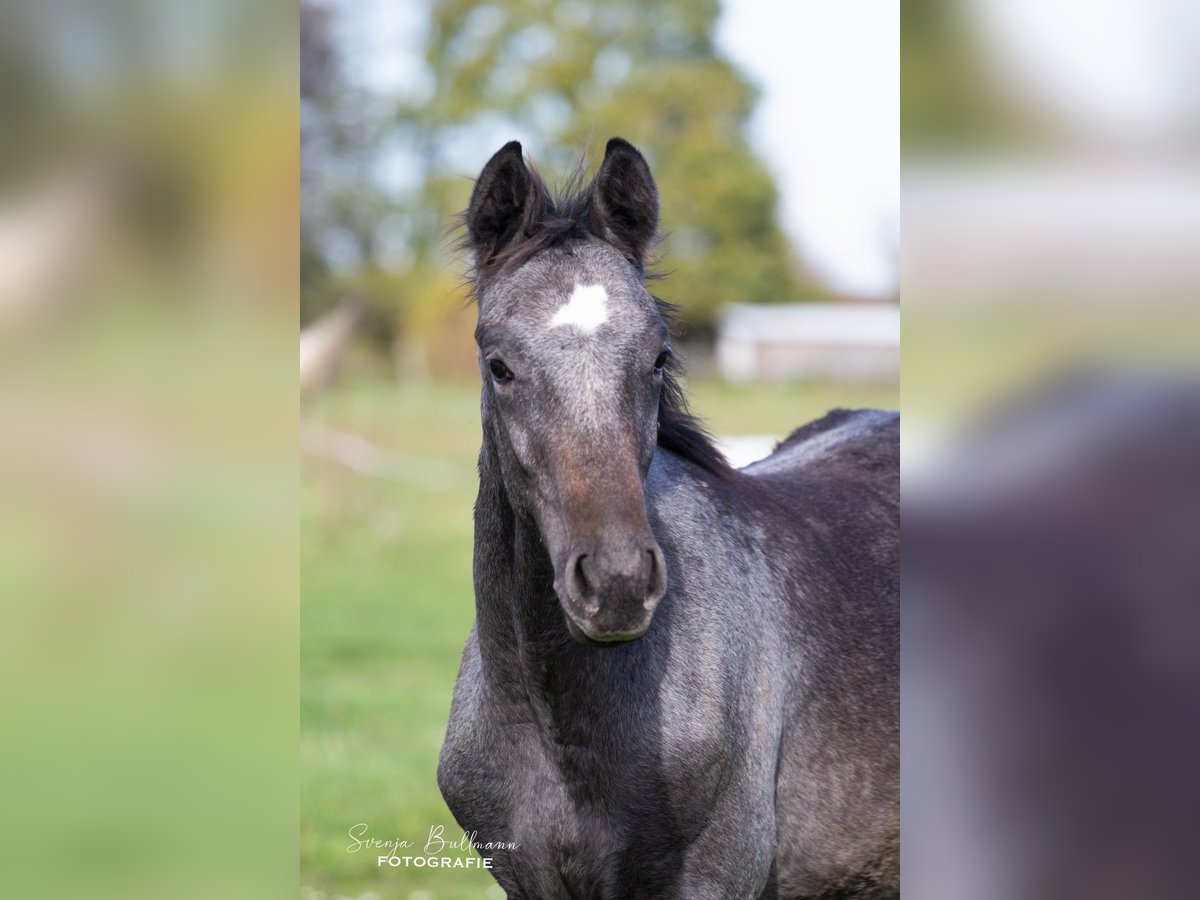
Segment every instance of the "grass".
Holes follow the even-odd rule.
[[[306,896],[459,900],[503,897],[488,875],[479,871],[377,867],[375,850],[348,851],[350,827],[367,822],[370,836],[423,843],[431,827],[440,825],[452,836],[456,827],[437,790],[435,772],[461,647],[474,615],[471,579],[471,509],[476,488],[475,459],[479,444],[478,387],[474,384],[403,385],[367,380],[334,387],[310,411],[311,418],[327,427],[359,436],[386,450],[392,463],[376,478],[309,456],[302,469],[301,574],[301,884]],[[782,434],[835,406],[898,406],[897,386],[772,385],[738,386],[703,380],[692,387],[693,406],[719,434]]]

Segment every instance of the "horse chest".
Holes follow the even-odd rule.
[[[577,742],[558,743],[532,722],[503,725],[495,721],[463,732],[486,737],[454,750],[458,770],[453,779],[458,788],[446,796],[462,826],[478,832],[480,840],[502,840],[520,845],[509,862],[524,884],[530,879],[579,879],[579,885],[623,883],[626,878],[678,869],[680,852],[697,838],[740,764],[734,739],[725,730],[723,717],[704,709],[694,709],[686,725],[662,722],[658,700],[639,711],[643,720],[628,727],[573,734]],[[490,719],[487,709],[476,713]]]
[[[663,895],[654,888],[678,880],[683,854],[693,835],[681,830],[678,803],[680,786],[670,783],[657,761],[632,759],[610,746],[544,745],[540,762],[529,770],[524,789],[515,798],[509,814],[513,837],[522,847],[521,858],[515,867],[518,882],[530,897],[568,897],[625,898]],[[703,821],[702,815],[688,822]]]

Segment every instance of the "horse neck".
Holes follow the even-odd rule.
[[[553,731],[554,711],[574,680],[584,676],[580,660],[583,649],[568,634],[554,589],[552,564],[535,527],[516,514],[508,500],[492,438],[485,423],[485,437],[480,456],[480,489],[475,508],[474,576],[476,601],[476,629],[485,676],[490,689],[517,707],[531,707],[540,724]]]

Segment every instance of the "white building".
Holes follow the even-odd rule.
[[[808,303],[783,305],[733,304],[725,308],[718,321],[716,346],[717,362],[722,375],[730,381],[779,380],[811,378],[844,381],[898,381],[900,352],[900,313],[898,304]]]

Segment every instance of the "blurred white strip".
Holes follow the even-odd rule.
[[[1081,303],[1090,306],[1106,301],[1129,305],[1200,296],[1200,171],[1191,168],[1079,163],[1072,165],[1000,165],[969,167],[907,168],[904,179],[905,241],[903,265],[905,296],[924,302],[941,300],[956,307],[983,302]]]

